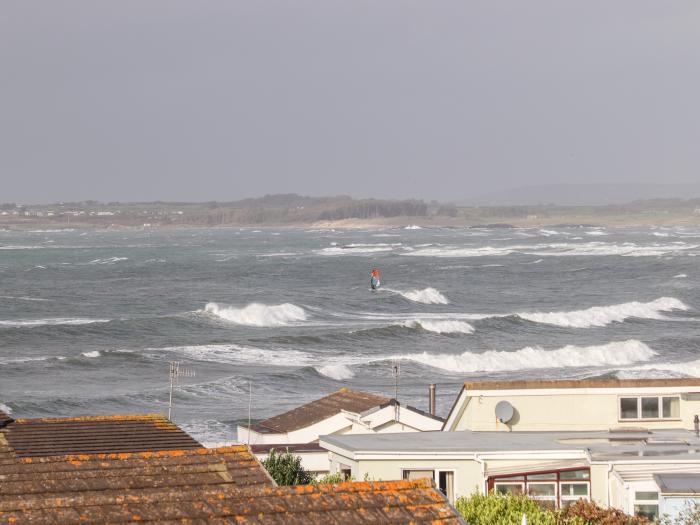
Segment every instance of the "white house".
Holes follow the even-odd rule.
[[[441,432],[425,432],[398,436],[390,434],[320,436],[320,446],[330,452],[331,472],[343,472],[354,477],[386,480],[430,477],[452,502],[458,496],[493,490],[498,492],[525,493],[552,507],[563,507],[580,498],[592,500],[602,506],[612,506],[629,513],[656,516],[681,500],[672,500],[659,483],[659,476],[682,475],[700,476],[700,432],[695,421],[700,409],[700,379],[643,379],[637,380],[524,381],[465,383]]]
[[[319,476],[329,472],[328,452],[318,446],[319,435],[378,433],[401,433],[442,429],[444,420],[415,408],[401,405],[393,399],[368,393],[343,388],[324,397],[258,423],[238,426],[238,441],[249,445],[259,458],[265,459],[270,449],[293,451],[301,457],[303,466]]]

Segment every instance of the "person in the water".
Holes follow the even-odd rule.
[[[375,290],[380,286],[380,282],[379,271],[378,269],[373,269],[371,272],[370,282],[371,290]]]

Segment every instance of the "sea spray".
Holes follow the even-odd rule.
[[[678,299],[669,297],[664,297],[645,303],[635,301],[616,305],[592,307],[584,310],[541,313],[518,313],[517,316],[528,321],[566,327],[580,328],[595,327],[602,327],[614,322],[620,322],[632,317],[646,319],[663,319],[662,312],[669,312],[675,310],[689,310],[688,306]]]
[[[465,352],[461,354],[432,354],[426,353],[397,355],[392,358],[412,361],[450,372],[460,373],[483,372],[498,372],[529,369],[546,369],[550,368],[615,366],[626,365],[650,360],[657,353],[644,343],[637,340],[629,340],[599,345],[582,347],[570,345],[554,350],[548,350],[538,347],[526,347],[516,351],[489,351],[482,353]]]
[[[252,303],[244,307],[240,308],[229,306],[222,306],[216,303],[207,303],[204,310],[206,313],[228,322],[241,325],[259,327],[270,327],[287,326],[291,324],[301,322],[307,320],[307,315],[303,308],[290,303],[286,303],[277,305],[268,305],[257,303]]]

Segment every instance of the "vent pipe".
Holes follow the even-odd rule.
[[[429,413],[434,416],[436,415],[436,384],[429,384]]]

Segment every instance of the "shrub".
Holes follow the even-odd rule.
[[[591,502],[583,500],[579,500],[571,505],[567,508],[561,511],[561,515],[565,518],[580,518],[585,524],[596,525],[643,525],[649,523],[645,518],[632,516],[628,515],[617,509],[611,508],[602,508]]]
[[[286,485],[302,485],[311,483],[312,477],[309,472],[304,469],[301,464],[301,458],[287,451],[279,455],[274,449],[271,449],[268,457],[261,462],[276,483],[281,486]]]
[[[470,525],[521,525],[523,513],[526,515],[528,525],[644,525],[649,523],[646,519],[630,516],[616,509],[604,509],[591,502],[581,500],[564,509],[555,511],[543,508],[534,500],[522,495],[500,495],[492,493],[488,495],[475,494],[468,498],[460,497],[456,503],[456,508]],[[688,525],[684,522],[677,525]]]
[[[533,500],[526,496],[504,495],[497,495],[492,493],[488,495],[474,494],[468,498],[462,497],[458,498],[455,507],[469,525],[520,525],[524,513],[526,515],[528,525],[558,525],[563,522],[558,521],[554,512],[544,510]]]
[[[344,479],[343,473],[337,472],[335,473],[330,473],[318,479],[316,479],[312,482],[314,485],[333,484],[342,483],[348,480]]]

